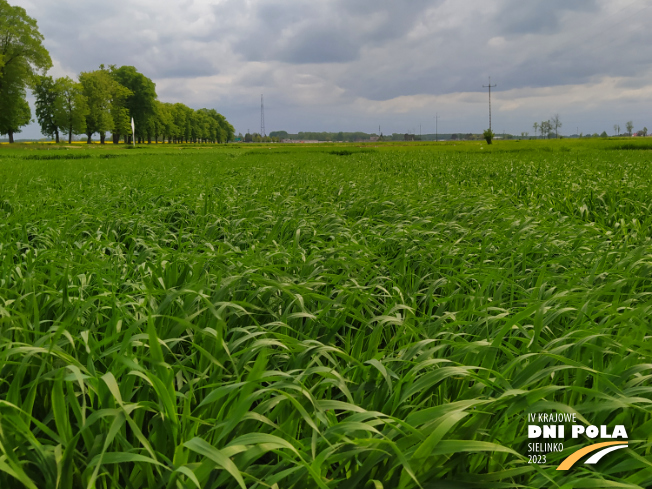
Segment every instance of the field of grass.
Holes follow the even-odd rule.
[[[545,488],[650,487],[652,483],[652,145],[626,140],[578,142],[562,141],[440,144],[265,146],[60,149],[26,145],[20,149],[0,148],[0,488],[372,488]],[[574,412],[583,424],[626,425],[630,447],[607,456],[597,466],[579,464],[568,472],[554,470],[565,457],[594,439],[565,440],[563,452],[549,454],[545,464],[528,463],[527,413]]]

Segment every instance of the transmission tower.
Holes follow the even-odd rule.
[[[260,133],[262,137],[266,137],[265,128],[264,108],[264,101],[262,93],[261,96],[261,128]]]
[[[494,88],[498,85],[491,85],[491,79],[489,76],[489,85],[487,86],[483,86],[483,88],[488,88],[489,98],[489,130],[491,130],[491,88]]]

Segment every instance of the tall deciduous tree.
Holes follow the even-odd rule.
[[[21,132],[21,128],[29,123],[31,118],[31,112],[28,104],[26,100],[26,94],[20,66],[16,65],[8,68],[5,72],[2,86],[0,89],[0,134],[8,134],[10,144],[14,142],[14,134]]]
[[[626,129],[629,136],[631,136],[633,131],[634,126],[633,121],[628,121],[626,124]]]
[[[55,118],[57,125],[62,132],[68,134],[68,144],[72,143],[72,134],[84,134],[86,130],[86,118],[89,112],[88,106],[86,98],[83,94],[81,84],[75,82],[68,77],[64,77],[57,80],[60,86],[60,96],[56,98],[55,107]]]
[[[559,114],[555,114],[551,119],[550,122],[553,129],[554,127],[556,139],[558,139],[558,131],[562,126],[562,124],[560,120]]]
[[[59,129],[55,117],[55,107],[56,101],[60,94],[60,86],[52,77],[46,76],[39,76],[34,85],[33,91],[36,98],[35,104],[37,121],[41,127],[42,134],[56,139],[56,142],[59,143]]]
[[[79,78],[83,93],[87,100],[89,112],[86,118],[86,128],[87,142],[90,143],[92,135],[96,133],[100,134],[100,142],[104,144],[107,131],[119,134],[128,132],[130,121],[128,111],[125,106],[126,99],[132,95],[131,91],[117,82],[108,69],[101,65],[99,69],[91,72],[84,72],[80,74]]]
[[[22,8],[9,5],[6,0],[0,0],[0,91],[7,82],[7,70],[12,69],[15,73],[20,72],[25,76],[24,83],[27,84],[31,82],[39,70],[46,70],[52,66],[51,59],[48,52],[42,45],[43,37],[38,30],[36,21],[27,15],[26,11]]]
[[[81,84],[82,92],[87,101],[88,108],[88,112],[86,116],[86,127],[87,143],[90,144],[93,133],[105,134],[113,129],[113,119],[110,111],[112,98],[113,88],[117,83],[106,69],[100,69],[89,72],[82,72],[79,76],[79,83]]]
[[[186,120],[189,114],[188,112],[190,109],[183,104],[179,103],[173,104],[172,111],[175,132],[173,134],[173,138],[174,142],[178,143],[183,141],[185,136],[186,132],[187,121]]]
[[[130,90],[116,82],[114,89],[110,112],[113,120],[113,127],[111,131],[113,136],[113,140],[114,144],[118,144],[121,135],[125,135],[125,143],[131,130],[129,110],[126,106],[126,100],[132,93]]]
[[[9,139],[13,142],[13,133],[19,132],[21,127],[29,123],[31,115],[25,96],[26,87],[32,85],[35,80],[39,70],[47,70],[52,64],[49,54],[42,44],[43,37],[38,30],[36,21],[28,16],[24,8],[11,6],[6,0],[0,0],[0,116],[2,127],[0,131],[9,135]]]
[[[542,137],[547,138],[549,138],[551,130],[552,130],[552,125],[551,121],[547,120],[548,121],[542,121],[539,126],[542,134]]]
[[[155,101],[155,116],[153,120],[154,128],[153,127],[154,132],[155,142],[158,143],[160,137],[165,140],[166,136],[169,140],[174,131],[174,122],[172,110],[172,104]]]
[[[140,73],[133,66],[123,66],[119,68],[112,66],[110,68],[111,74],[118,83],[131,91],[131,95],[126,98],[124,104],[130,115],[134,119],[136,128],[136,136],[140,141],[147,136],[150,123],[149,119],[155,116],[155,108],[154,103],[157,98],[154,82]]]

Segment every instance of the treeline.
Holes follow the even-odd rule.
[[[278,137],[266,136],[262,136],[258,133],[246,133],[244,136],[239,132],[237,140],[248,143],[252,142],[259,143],[277,143],[281,141]]]
[[[234,128],[223,116],[213,109],[194,110],[180,103],[163,103],[158,100],[155,83],[131,66],[100,66],[98,70],[81,73],[76,81],[68,77],[55,79],[41,74],[52,66],[51,58],[43,45],[43,36],[39,33],[36,23],[22,8],[10,6],[6,0],[0,0],[0,134],[9,136],[9,141],[13,142],[15,133],[20,133],[22,128],[31,122],[32,114],[26,99],[27,89],[31,89],[36,99],[36,118],[43,134],[59,142],[60,135],[66,135],[70,144],[73,135],[85,134],[90,144],[93,134],[98,134],[102,144],[110,132],[115,144],[122,140],[132,142],[131,118],[135,124],[135,138],[140,143],[153,141],[222,143],[234,140]]]
[[[337,141],[342,141],[351,142],[367,140],[373,137],[380,137],[376,134],[370,134],[362,132],[299,132],[296,134],[291,134],[286,131],[274,131],[269,134],[270,137],[279,139],[298,140]]]
[[[421,135],[408,133],[394,133],[387,135],[373,133],[357,132],[299,132],[295,134],[288,133],[287,131],[275,131],[270,133],[269,137],[273,139],[298,141],[305,140],[314,140],[328,142],[336,142],[340,141],[345,142],[382,141],[424,141],[468,139],[482,139],[482,135],[464,134],[425,134]],[[253,134],[251,140],[256,142],[258,134]],[[245,135],[245,141],[248,135]]]

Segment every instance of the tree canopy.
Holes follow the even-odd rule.
[[[82,91],[82,86],[68,77],[59,79],[60,94],[55,101],[54,110],[55,120],[57,125],[62,132],[68,134],[68,143],[72,143],[72,134],[83,134],[86,130],[86,118],[89,112],[87,100]]]
[[[55,137],[57,144],[59,141],[59,129],[56,122],[54,109],[57,99],[60,95],[60,84],[51,77],[47,76],[40,76],[34,85],[33,91],[36,99],[36,116],[41,129],[42,134],[51,137]]]
[[[0,0],[0,134],[8,134],[11,143],[14,135],[31,121],[31,111],[26,99],[26,90],[30,86],[36,99],[36,118],[44,135],[59,139],[60,131],[67,134],[70,143],[74,134],[86,134],[89,144],[93,134],[99,134],[103,144],[107,133],[111,133],[116,144],[122,135],[127,143],[131,136],[131,117],[135,122],[137,141],[157,142],[166,139],[170,142],[203,142],[222,143],[234,140],[234,129],[224,116],[212,109],[195,110],[179,103],[163,103],[158,100],[155,83],[132,66],[101,66],[97,70],[80,73],[77,81],[67,77],[57,79],[44,75],[53,64],[49,54],[43,45],[44,38],[38,30],[36,21],[28,16],[24,8],[11,6],[6,0]]]
[[[6,83],[10,83],[7,79],[8,69],[15,73],[21,73],[24,77],[24,83],[31,83],[39,70],[47,70],[53,65],[48,52],[42,44],[44,39],[38,30],[36,21],[27,15],[26,11],[22,8],[9,5],[6,0],[0,0],[0,91]]]
[[[8,134],[10,142],[13,142],[13,134],[21,132],[21,127],[26,125],[30,122],[31,116],[30,108],[26,100],[26,91],[22,76],[21,70],[19,65],[7,66],[4,73],[3,82],[0,86],[0,134]]]
[[[33,85],[40,70],[47,70],[52,64],[49,54],[43,46],[43,37],[38,30],[36,21],[27,15],[26,11],[22,8],[9,5],[6,0],[0,0],[0,134],[8,134],[10,141],[13,141],[13,134],[19,132],[21,127],[29,123],[31,118],[31,112],[26,99],[26,88]]]

